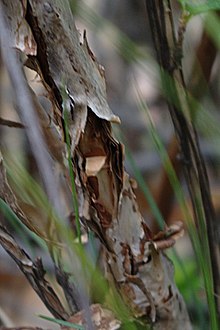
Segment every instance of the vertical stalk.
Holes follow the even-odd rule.
[[[205,165],[203,157],[201,153],[196,130],[192,121],[192,110],[190,106],[181,65],[181,57],[177,56],[181,51],[181,44],[175,38],[175,34],[172,15],[172,10],[170,1],[156,0],[158,1],[147,0],[146,4],[156,52],[161,71],[161,76],[163,91],[165,92],[170,113],[178,140],[181,148],[184,174],[186,179],[194,211],[195,222],[198,229],[198,235],[200,242],[200,247],[208,249],[204,251],[203,261],[206,260],[207,264],[202,266],[205,285],[209,287],[207,291],[207,298],[209,307],[212,329],[217,329],[218,327],[214,303],[215,298],[216,305],[220,307],[219,302],[220,256],[219,247],[217,243],[216,230],[216,221],[215,214],[211,198],[210,188]],[[207,274],[207,268],[210,263],[209,274]],[[214,291],[219,297],[214,296]],[[204,240],[204,235],[208,238]],[[207,284],[207,280],[212,282]]]

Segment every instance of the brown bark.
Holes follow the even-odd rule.
[[[43,83],[47,90],[53,107],[52,119],[59,130],[60,140],[68,141],[64,128],[64,110],[68,112],[69,135],[71,140],[71,157],[79,203],[79,215],[86,228],[91,230],[96,234],[103,246],[103,262],[106,278],[116,287],[124,302],[131,312],[131,316],[143,318],[146,325],[149,319],[154,323],[157,329],[192,329],[188,316],[185,304],[174,282],[173,273],[173,266],[162,250],[174,243],[176,238],[181,231],[181,226],[153,237],[139,212],[134,192],[132,181],[124,170],[123,160],[124,156],[123,147],[113,136],[111,126],[112,122],[120,122],[119,118],[114,115],[110,109],[106,100],[105,81],[103,71],[89,48],[85,34],[81,44],[67,1],[54,1],[28,0],[25,12],[25,21],[32,34],[33,40],[32,44],[36,45],[36,55],[29,55],[28,65],[35,69],[40,75]],[[6,198],[3,190],[1,196],[14,210],[18,214],[22,214],[21,220],[34,231],[51,241],[50,232],[46,229],[47,223],[42,223],[46,230],[39,228],[39,224],[30,220],[27,208],[17,201],[4,178],[3,185],[7,186],[11,199]],[[55,238],[59,243],[60,236],[57,232]],[[9,1],[4,6],[7,15],[8,5]],[[9,250],[13,258],[16,252]],[[62,268],[62,260],[60,259],[60,264]]]

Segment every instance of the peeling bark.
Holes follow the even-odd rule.
[[[64,126],[64,106],[68,111],[68,123],[71,142],[72,162],[78,194],[80,216],[86,228],[95,232],[102,244],[104,252],[102,261],[107,279],[115,285],[134,317],[144,317],[147,323],[149,319],[154,322],[157,329],[191,329],[185,304],[174,282],[172,262],[165,256],[162,250],[167,247],[173,245],[177,236],[181,234],[182,228],[178,225],[153,237],[139,211],[134,192],[134,182],[124,170],[124,154],[123,147],[113,136],[111,129],[111,122],[120,122],[119,118],[112,113],[106,100],[106,90],[103,70],[97,62],[88,45],[85,34],[81,43],[68,5],[68,1],[50,0],[46,2],[41,0],[28,0],[25,19],[36,43],[37,51],[35,57],[19,46],[28,56],[27,65],[38,72],[47,91],[53,107],[53,114],[52,118],[59,131],[61,141],[66,140]],[[17,214],[21,214],[24,223],[28,225],[29,215],[21,213],[14,200],[14,195],[8,186],[6,177],[2,170],[4,188],[1,195],[5,195],[4,189],[8,190],[8,196],[5,200]],[[6,241],[0,241],[24,272],[24,268],[15,252],[7,245],[11,239],[8,235]],[[67,316],[59,305],[58,317],[67,319]],[[9,5],[14,1],[8,1],[4,6],[7,13]],[[56,151],[49,147],[52,154]],[[62,163],[60,155],[56,157]],[[19,253],[24,253],[18,248]],[[44,136],[48,142],[48,136]]]

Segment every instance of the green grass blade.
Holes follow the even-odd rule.
[[[62,326],[64,326],[80,330],[85,330],[85,327],[84,326],[73,323],[66,321],[54,318],[48,317],[49,316],[40,315],[36,315],[42,319],[58,324]]]
[[[13,188],[17,189],[16,192],[19,196],[23,196],[23,194],[30,194],[29,201],[35,206],[45,209],[45,210],[50,209],[51,219],[54,223],[56,232],[59,232],[59,241],[52,242],[53,256],[53,261],[72,277],[71,278],[76,284],[80,283],[87,294],[91,280],[91,273],[95,279],[92,284],[98,301],[102,301],[104,297],[108,296],[108,308],[111,309],[118,319],[122,320],[122,323],[126,324],[126,329],[135,330],[136,326],[131,323],[131,313],[117,291],[112,283],[110,290],[109,284],[101,273],[99,269],[96,269],[94,264],[83,245],[76,242],[76,238],[73,233],[69,228],[65,221],[58,216],[52,208],[43,190],[39,185],[18,162],[13,161],[6,166],[12,165],[11,166],[10,170],[13,175]],[[10,211],[12,215],[16,217],[13,212],[9,207],[10,206],[3,205],[6,209],[6,211]],[[62,258],[60,263],[60,256],[63,251],[66,258]],[[112,293],[109,295],[109,290]]]
[[[39,246],[44,250],[46,249],[46,246],[43,240],[34,233],[27,228],[20,220],[10,207],[5,202],[1,197],[0,200],[0,210],[5,217],[9,222],[14,229],[22,239],[23,243],[33,252],[33,247],[31,243],[29,238],[30,238]]]

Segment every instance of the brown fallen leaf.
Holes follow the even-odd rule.
[[[115,318],[114,314],[109,310],[105,308],[104,308],[99,304],[94,304],[90,306],[91,319],[95,330],[116,330],[120,328],[121,324],[121,322]],[[80,311],[74,315],[69,318],[68,321],[76,324],[85,326],[85,330],[89,330],[88,326],[86,324],[85,318],[84,311]],[[73,329],[75,328],[65,327],[66,326],[62,327],[62,330],[68,330]]]

